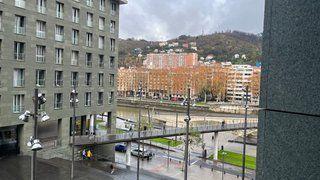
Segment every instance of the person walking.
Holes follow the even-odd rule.
[[[83,149],[82,154],[83,160],[84,160],[88,157],[86,156],[87,154],[86,149]]]
[[[93,155],[91,151],[90,152],[90,148],[87,152],[87,156],[90,161]]]

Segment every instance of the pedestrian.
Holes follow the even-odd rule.
[[[93,155],[91,151],[90,152],[90,148],[87,152],[87,156],[90,161]]]
[[[83,160],[85,160],[87,158],[86,153],[87,155],[86,149],[83,149],[82,154]]]
[[[112,174],[113,174],[115,170],[113,163],[110,165],[111,172],[109,173]]]
[[[223,120],[221,125],[222,127],[223,128],[224,128],[225,122],[225,120]]]

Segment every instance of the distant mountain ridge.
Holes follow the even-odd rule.
[[[153,52],[156,50],[166,52],[171,49],[173,50],[178,49],[183,49],[184,52],[196,52],[199,54],[199,58],[203,57],[205,62],[209,59],[205,59],[208,55],[212,56],[214,61],[215,60],[220,62],[225,61],[230,61],[235,64],[240,64],[244,63],[253,65],[261,60],[261,50],[262,36],[254,34],[246,33],[238,31],[230,31],[224,32],[214,33],[209,35],[191,36],[182,35],[175,39],[167,40],[168,44],[175,42],[179,42],[179,47],[168,47],[168,45],[160,47],[158,41],[154,41],[138,40],[132,38],[124,40],[125,39],[120,39],[119,50],[119,67],[141,66],[143,61],[146,57],[146,54]],[[182,47],[183,43],[190,43],[192,42],[196,42],[197,52],[193,49]],[[245,59],[240,57],[245,54]],[[240,58],[237,58],[236,54],[238,54]]]

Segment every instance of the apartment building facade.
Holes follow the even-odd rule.
[[[48,101],[38,111],[44,111],[50,116],[50,120],[39,124],[38,135],[45,148],[38,154],[45,156],[57,156],[70,153],[69,139],[71,134],[72,105],[70,104],[71,92],[74,86],[76,88],[79,101],[76,106],[76,135],[94,134],[94,121],[99,113],[108,117],[108,127],[112,133],[115,129],[116,106],[115,102],[118,52],[119,6],[127,2],[123,0],[59,0],[55,1],[47,0],[0,0],[0,66],[1,70],[0,105],[0,130],[1,152],[8,153],[31,154],[26,144],[33,131],[33,121],[31,120],[27,123],[18,120],[18,116],[28,110],[33,111],[33,93],[36,86]],[[112,153],[112,146],[106,148]]]
[[[147,59],[143,62],[144,66],[148,69],[163,69],[170,68],[187,67],[191,67],[199,65],[198,60],[198,54],[196,53],[158,53],[160,54],[154,53],[152,53],[147,55]]]

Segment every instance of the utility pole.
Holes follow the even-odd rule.
[[[184,166],[184,180],[187,180],[188,164],[188,157],[189,153],[188,153],[189,137],[189,124],[191,119],[190,116],[190,88],[188,88],[187,93],[188,91],[187,104],[187,117],[184,119],[186,123],[186,135],[185,146],[184,163],[185,163]]]
[[[247,85],[245,91],[246,91],[245,104],[245,118],[244,127],[243,144],[243,148],[242,165],[242,180],[246,179],[245,178],[245,163],[246,147],[246,142],[247,126],[247,118],[248,102],[248,94],[249,88]]]
[[[73,180],[74,178],[74,167],[75,147],[74,142],[75,144],[75,126],[76,116],[75,112],[76,108],[75,105],[76,107],[76,85],[74,84],[72,92],[72,102],[73,110],[72,127],[72,157],[71,170],[70,179]]]
[[[139,110],[138,125],[138,150],[137,165],[137,180],[139,180],[140,166],[140,139],[141,133],[140,135],[141,125],[141,108],[142,92],[142,84],[140,83],[142,83],[140,80],[139,85],[139,97],[140,95],[139,99],[140,97],[139,104]]]
[[[178,112],[176,110],[176,130],[178,127]],[[175,141],[177,141],[177,136],[175,136]]]
[[[33,100],[34,104],[34,116],[33,114],[34,122],[34,130],[33,135],[34,139],[37,139],[37,129],[38,113],[38,90],[36,87],[34,90],[34,96]],[[37,151],[33,151],[32,159],[31,164],[31,178],[32,180],[36,180],[36,163]]]

